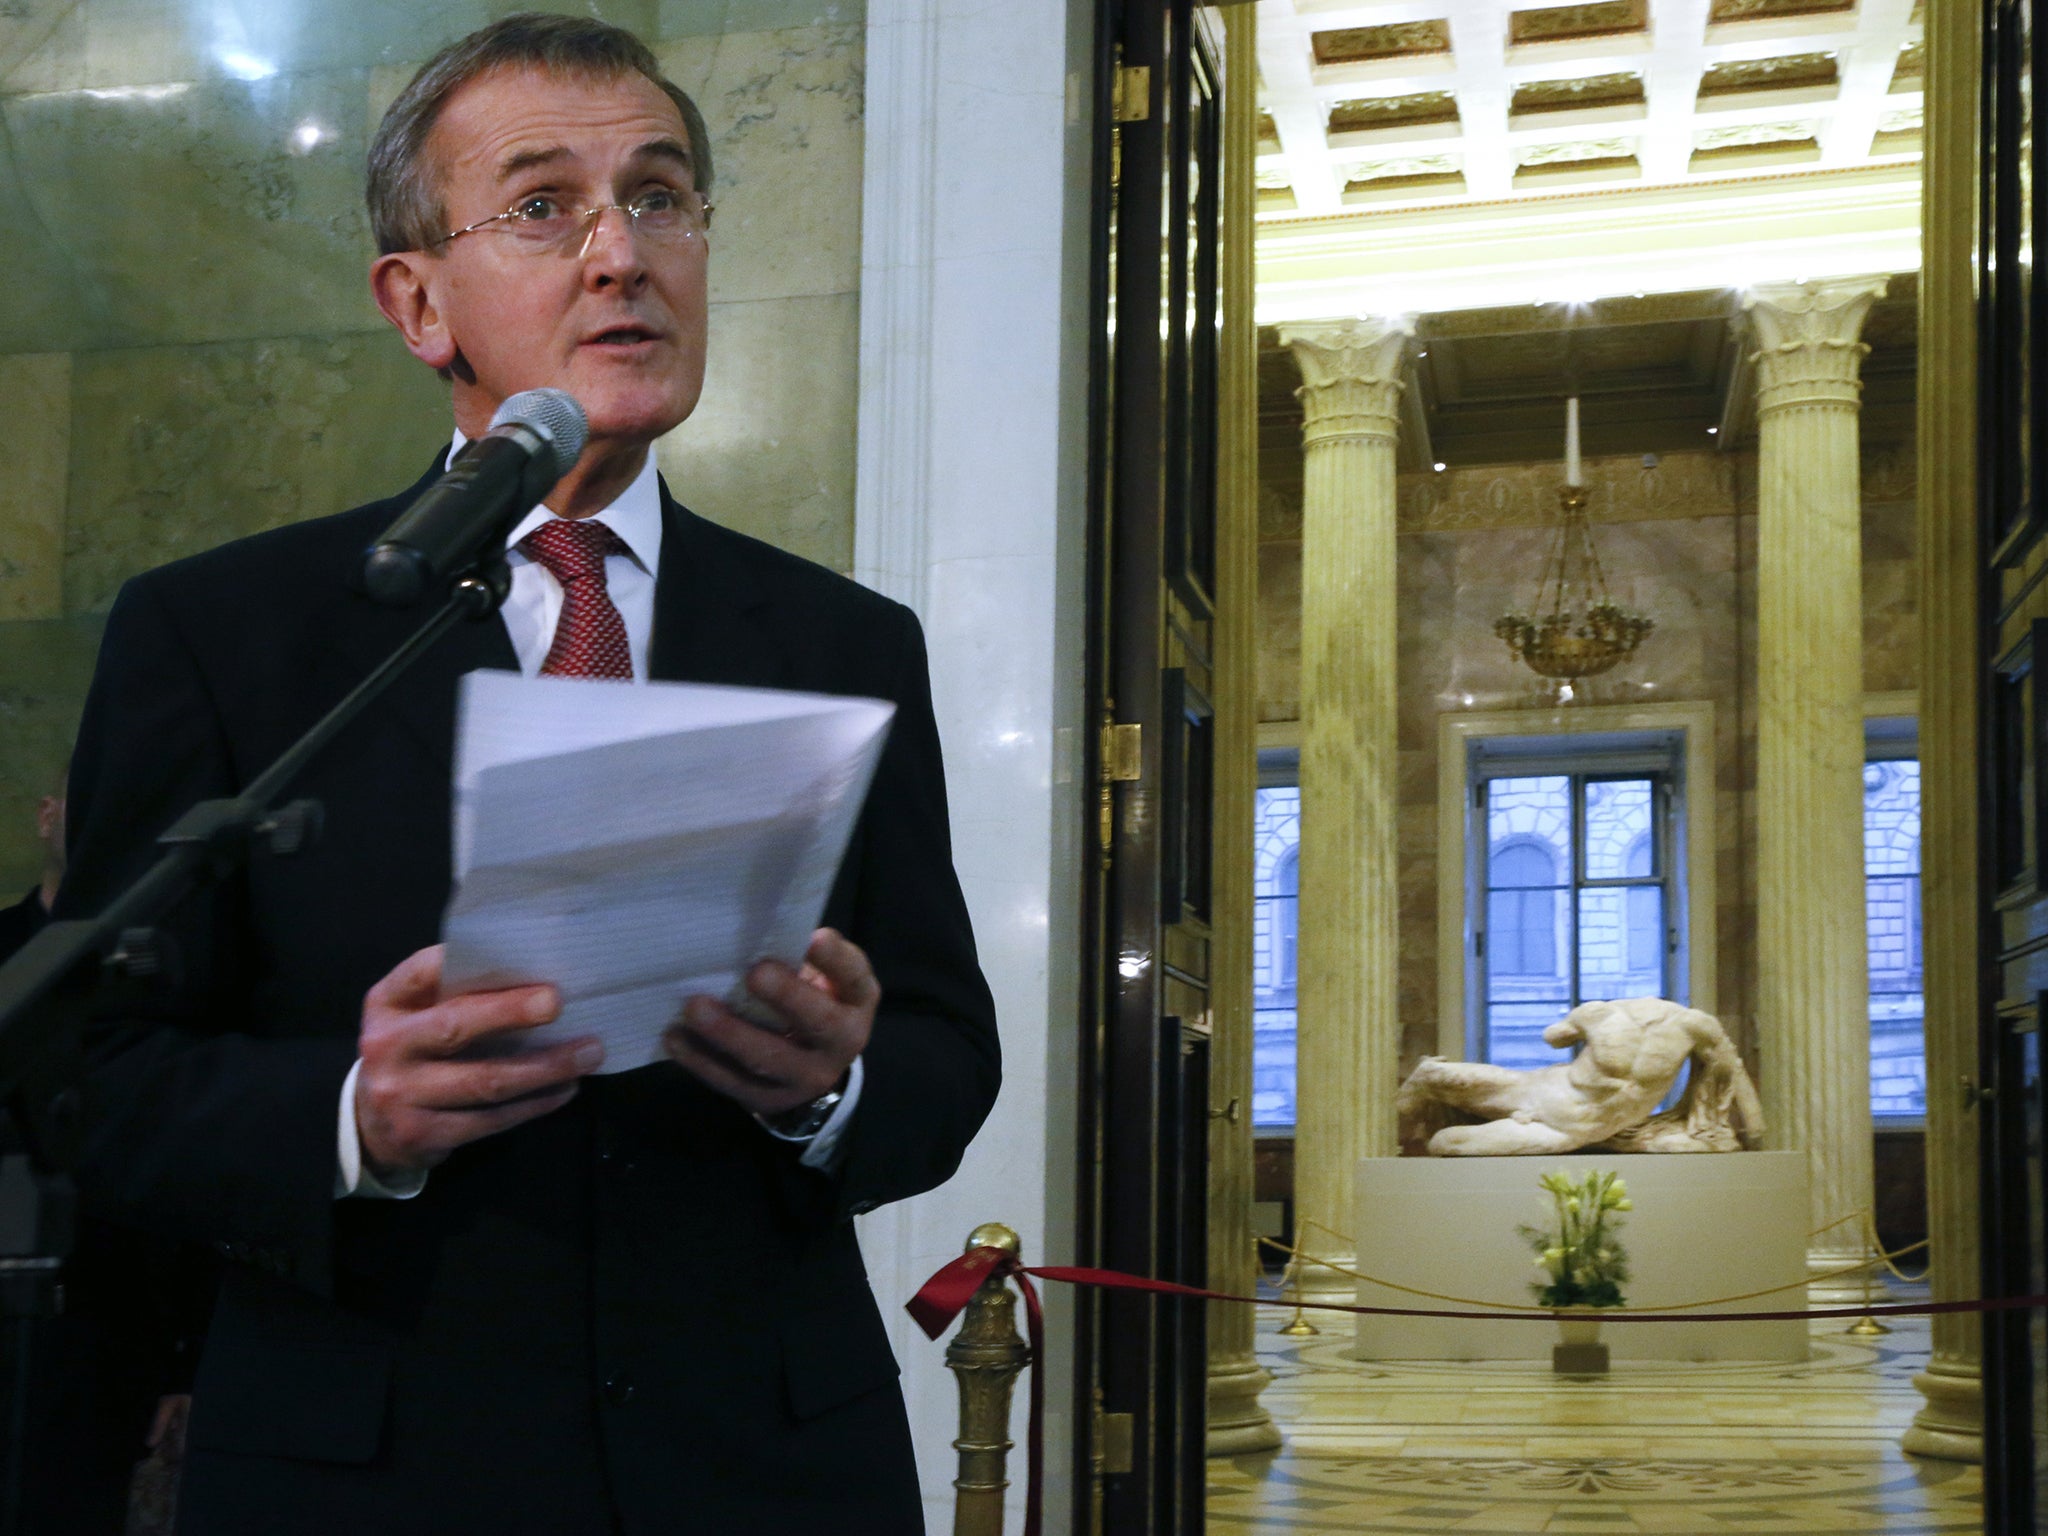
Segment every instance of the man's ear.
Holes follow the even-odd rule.
[[[400,333],[412,355],[436,370],[446,372],[454,362],[459,350],[433,294],[436,259],[420,251],[388,253],[375,259],[369,272],[373,296],[381,312]]]

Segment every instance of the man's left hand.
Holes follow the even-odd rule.
[[[740,1017],[712,998],[697,995],[686,1002],[682,1019],[667,1032],[664,1045],[672,1058],[710,1087],[757,1115],[772,1116],[800,1107],[839,1087],[868,1042],[881,992],[864,951],[828,927],[815,932],[800,971],[778,961],[761,961],[746,976],[748,992],[772,1022],[766,1025]]]

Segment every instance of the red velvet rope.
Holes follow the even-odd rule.
[[[1551,1312],[1495,1312],[1379,1306],[1330,1302],[1291,1302],[1215,1291],[1098,1268],[1059,1266],[1024,1266],[1000,1248],[973,1248],[932,1276],[907,1304],[907,1309],[931,1339],[937,1340],[961,1313],[980,1286],[992,1277],[1015,1278],[1026,1302],[1030,1379],[1025,1536],[1040,1536],[1042,1520],[1043,1321],[1040,1300],[1031,1278],[1091,1287],[1253,1305],[1299,1305],[1302,1309],[1369,1315],[1469,1320],[1552,1321]],[[1941,1302],[1887,1303],[1866,1306],[1709,1313],[1691,1312],[1661,1313],[1600,1309],[1603,1323],[1778,1321],[2003,1311],[2048,1306],[2048,1294]]]

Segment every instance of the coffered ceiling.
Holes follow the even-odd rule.
[[[1260,0],[1260,316],[1265,322],[1368,311],[1427,311],[1745,286],[1767,280],[1915,268],[1923,70],[1918,0],[1620,0],[1515,8],[1510,0]]]

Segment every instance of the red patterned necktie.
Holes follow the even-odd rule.
[[[563,606],[541,675],[604,678],[631,680],[634,674],[624,622],[608,591],[605,562],[609,553],[626,553],[626,546],[608,526],[593,519],[552,519],[525,535],[517,547],[554,574],[563,589]]]

